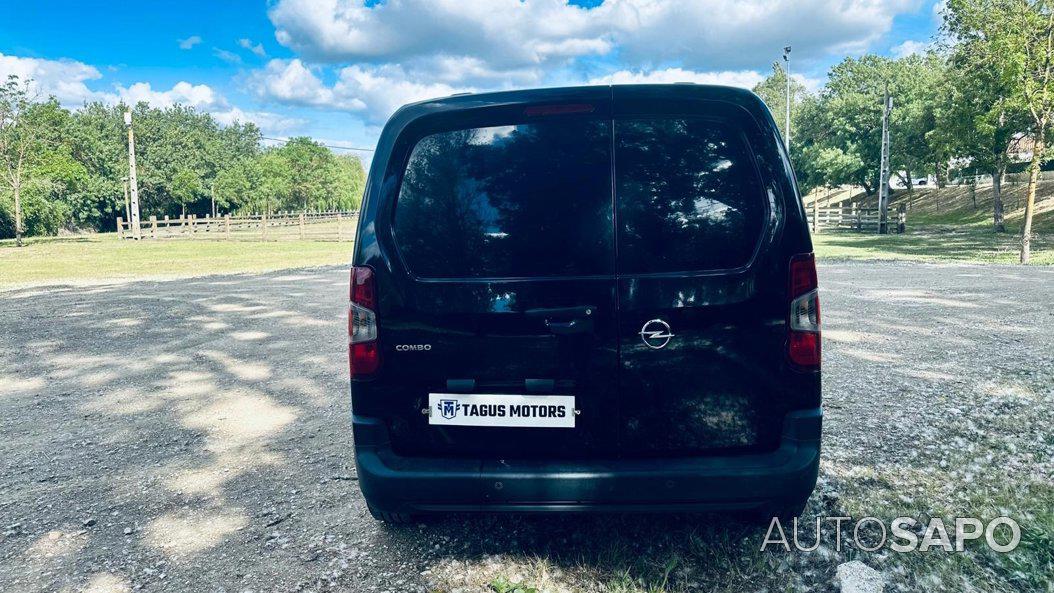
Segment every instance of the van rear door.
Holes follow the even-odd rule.
[[[373,377],[356,383],[356,406],[370,406],[356,411],[386,418],[394,450],[401,455],[500,459],[520,457],[581,458],[613,451],[617,426],[617,355],[609,89],[587,89],[572,103],[487,108],[426,119],[399,137],[391,161],[399,167],[398,184],[377,212],[377,250],[363,259],[377,272],[381,366]]]
[[[775,135],[763,136],[748,112],[728,102],[657,97],[667,89],[614,87],[614,120],[618,291],[620,334],[621,449],[624,455],[673,455],[770,449],[777,446],[783,414],[792,399],[783,397],[786,304],[783,298],[787,275],[774,246],[780,193],[762,177],[754,142],[775,142]]]

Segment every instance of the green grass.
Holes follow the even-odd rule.
[[[346,263],[351,260],[352,242],[292,241],[213,241],[197,240],[139,241],[118,241],[114,234],[99,234],[84,238],[30,239],[25,247],[17,248],[11,240],[0,241],[0,286],[84,282],[157,277],[173,278],[244,272],[257,272],[287,268]]]
[[[907,232],[902,235],[880,235],[839,230],[826,230],[812,236],[817,257],[832,259],[911,260],[920,261],[954,261],[984,263],[1016,264],[1019,260],[1025,187],[1022,183],[1004,187],[1005,220],[1006,232],[993,231],[991,187],[972,189],[966,187],[944,188],[938,197],[934,189],[918,189],[912,195],[900,190],[893,198],[893,207],[907,205]],[[1031,246],[1031,265],[1054,265],[1054,183],[1044,182],[1038,188]]]
[[[986,263],[1017,264],[1019,260],[1020,232],[997,233],[982,225],[963,225],[913,224],[909,218],[908,231],[902,235],[881,235],[844,231],[828,231],[813,235],[814,251],[820,259],[860,259],[883,260],[951,261]],[[1030,263],[1036,265],[1054,265],[1054,234],[1037,234],[1032,237]]]

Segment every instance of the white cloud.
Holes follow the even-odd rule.
[[[402,104],[476,89],[469,87],[456,87],[440,82],[416,82],[402,67],[395,65],[373,66],[348,66],[337,71],[335,83],[326,85],[314,71],[298,59],[287,60],[275,59],[270,61],[264,69],[253,74],[248,85],[260,96],[283,103],[328,108],[363,113],[367,121],[373,123],[382,122]]]
[[[153,89],[151,84],[147,82],[139,82],[126,87],[116,84],[113,92],[105,93],[96,93],[95,98],[108,103],[115,103],[122,102],[129,105],[133,105],[139,102],[148,102],[152,107],[165,108],[178,103],[200,109],[208,110],[227,107],[227,101],[209,86],[204,84],[195,85],[182,81],[175,84],[171,89],[163,91]]]
[[[244,111],[237,107],[232,107],[226,110],[215,111],[211,113],[221,125],[230,125],[236,122],[251,122],[257,125],[265,135],[282,135],[310,123],[306,119],[285,116],[265,111]]]
[[[239,64],[243,61],[240,56],[230,51],[219,48],[213,48],[214,55],[224,61],[230,64]]]
[[[906,41],[892,47],[890,51],[895,58],[902,58],[911,55],[925,53],[930,47],[930,43],[925,41],[906,40]]]
[[[0,53],[0,80],[6,80],[9,75],[15,75],[24,81],[30,81],[30,93],[47,96],[53,94],[63,105],[78,105],[96,98],[96,93],[88,88],[86,81],[99,80],[102,76],[98,69],[80,62],[68,60],[51,60],[5,55]]]
[[[255,44],[249,39],[243,38],[238,40],[239,46],[250,51],[257,56],[262,58],[267,56],[267,54],[262,44]]]
[[[314,61],[401,61],[409,58],[439,55],[474,56],[507,66],[521,66],[583,55],[608,53],[612,44],[604,38],[604,23],[595,23],[590,10],[569,6],[559,0],[396,0],[367,7],[357,0],[281,0],[269,11],[278,41]]]
[[[313,106],[326,106],[341,109],[361,109],[366,106],[360,102],[353,104],[345,104],[337,98],[331,89],[326,87],[318,77],[299,59],[286,60],[280,59],[272,59],[263,70],[255,71],[249,80],[249,85],[258,95],[284,103]]]
[[[769,61],[787,42],[795,46],[795,55],[811,60],[832,53],[862,50],[890,29],[895,14],[916,7],[920,0],[686,0],[662,2],[655,0],[609,0],[590,10],[558,0],[395,0],[368,6],[361,0],[278,0],[269,12],[279,42],[314,62],[362,62],[406,64],[416,59],[476,59],[487,70],[553,68],[587,56],[617,55],[625,62],[646,65],[673,65],[700,70],[737,70]]]
[[[334,93],[345,100],[362,103],[367,111],[367,118],[373,122],[383,121],[402,105],[417,101],[450,95],[459,92],[470,92],[477,89],[451,86],[445,83],[433,82],[416,82],[410,79],[399,66],[388,65],[375,68],[356,66],[350,66],[340,70],[338,80],[334,86]]]
[[[180,49],[185,50],[191,49],[202,42],[202,38],[198,35],[195,35],[182,39],[177,40]]]
[[[647,72],[623,70],[607,75],[591,79],[589,84],[667,84],[681,82],[722,85],[746,88],[751,88],[764,79],[764,75],[756,71],[749,70],[713,72],[697,72],[675,67]]]

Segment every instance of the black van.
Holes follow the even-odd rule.
[[[351,272],[349,341],[355,451],[360,487],[374,517],[400,523],[415,514],[456,511],[725,510],[798,514],[816,483],[821,432],[819,303],[811,240],[789,161],[769,111],[755,94],[734,88],[680,84],[565,88],[454,96],[403,106],[385,125],[369,174]]]

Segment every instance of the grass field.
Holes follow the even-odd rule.
[[[1020,232],[996,233],[983,225],[956,225],[920,224],[912,225],[909,218],[908,230],[904,235],[882,235],[844,231],[823,232],[813,235],[814,250],[820,259],[912,260],[917,261],[958,261],[965,262],[1013,264],[1019,262]],[[1054,234],[1036,233],[1032,239],[1030,263],[1034,265],[1054,265]]]
[[[902,190],[893,197],[892,206],[906,205],[908,209],[906,234],[881,235],[844,231],[828,231],[812,235],[815,249],[819,258],[837,259],[909,260],[922,261],[952,261],[1012,264],[1018,262],[1023,220],[1024,184],[1005,186],[1004,193],[1006,232],[997,233],[993,230],[991,188],[954,187],[941,189],[939,197],[934,189],[918,189],[910,195]],[[1054,182],[1043,182],[1038,188],[1031,249],[1031,265],[1054,265]]]
[[[118,241],[112,232],[73,238],[33,238],[23,249],[16,248],[11,240],[0,241],[0,286],[66,283],[83,283],[145,278],[176,278],[347,263],[351,259],[352,243],[314,240],[263,241],[156,240]],[[1008,191],[1007,232],[997,233],[991,229],[989,193],[978,189],[975,198],[966,189],[955,192],[944,190],[941,210],[936,210],[934,197],[921,189],[910,197],[900,195],[898,199],[911,202],[906,234],[881,235],[844,231],[824,231],[813,236],[816,255],[822,259],[845,259],[947,261],[1012,264],[1018,261],[1021,219],[1019,186]],[[1046,184],[1037,205],[1031,264],[1054,266],[1054,188],[1054,183]]]
[[[0,241],[0,286],[73,282],[90,282],[142,278],[174,278],[226,273],[252,272],[345,263],[350,262],[353,244],[349,242],[321,241],[213,241],[191,240],[149,241],[118,241],[115,235],[107,233],[83,238],[31,239],[25,247],[17,248],[11,240]]]

